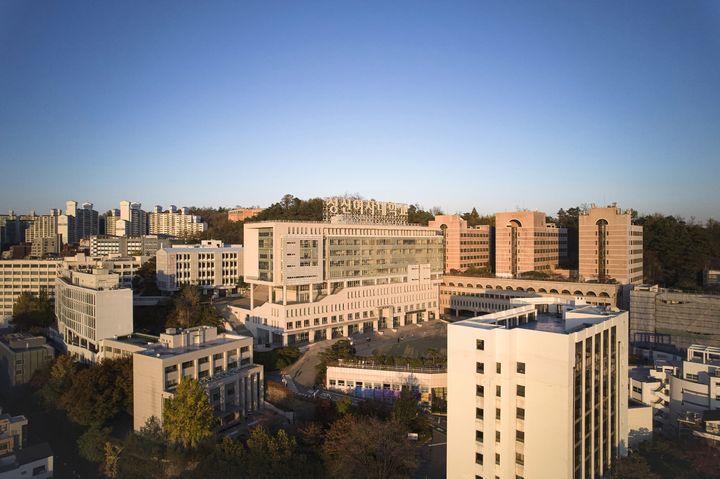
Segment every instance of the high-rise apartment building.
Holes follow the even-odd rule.
[[[66,207],[65,214],[60,216],[58,220],[58,228],[64,244],[76,244],[84,237],[98,234],[99,230],[99,216],[97,211],[93,209],[93,203],[84,203],[81,208],[78,208],[78,202],[71,200],[66,202]]]
[[[58,220],[61,215],[61,211],[58,209],[51,209],[49,215],[38,215],[34,217],[34,219],[25,232],[25,242],[30,243],[39,238],[55,237],[59,234],[58,227]]]
[[[120,209],[111,209],[102,216],[101,221],[101,234],[112,236],[116,236],[116,228],[118,220],[120,220]],[[104,228],[102,227],[104,224]],[[124,230],[124,223],[123,228]]]
[[[443,238],[440,230],[422,226],[397,224],[347,223],[342,222],[268,222],[246,223],[244,229],[244,263],[245,281],[251,285],[250,309],[237,313],[260,344],[284,345],[348,335],[365,330],[378,330],[438,318],[438,289],[443,269]],[[372,217],[373,220],[382,221],[382,217]]]
[[[140,236],[148,234],[147,213],[141,209],[141,204],[124,200],[120,202],[120,212],[119,219],[115,221],[114,230],[114,235],[119,236]]]
[[[152,212],[148,213],[148,231],[150,235],[165,235],[177,237],[181,237],[194,236],[202,233],[207,230],[207,224],[203,222],[200,216],[190,214],[190,209],[185,207],[178,209],[175,205],[171,205],[167,211],[163,211],[161,206],[155,206]]]
[[[643,279],[643,230],[642,226],[632,224],[632,210],[623,211],[615,206],[605,207],[597,207],[593,205],[590,209],[579,216],[579,276],[584,281],[597,281],[602,282],[615,281],[621,284],[641,284]]]
[[[67,348],[68,353],[83,361],[94,362],[99,351],[99,343],[102,339],[131,334],[133,330],[133,305],[132,290],[119,287],[119,276],[103,269],[91,269],[87,272],[66,270],[56,279],[55,292],[55,310],[59,332]]]
[[[243,276],[243,245],[223,245],[221,241],[213,240],[204,240],[198,245],[186,245],[159,249],[156,253],[156,263],[157,283],[159,290],[170,292],[179,290],[183,285],[195,285],[207,290],[224,290],[228,292],[235,292]]]
[[[0,251],[4,251],[11,246],[19,244],[23,242],[25,238],[25,232],[38,216],[33,212],[29,215],[17,215],[12,210],[6,215],[0,215]]]
[[[592,306],[563,304],[554,298],[544,298],[548,303],[518,304],[515,308],[450,324],[448,328],[448,420],[447,477],[459,479],[494,478],[530,478],[585,479],[605,477],[619,454],[625,454],[628,438],[628,369],[627,313]]]
[[[228,333],[218,333],[215,327],[202,326],[183,330],[170,329],[160,335],[160,346],[133,354],[133,408],[134,430],[140,430],[152,416],[162,422],[165,400],[173,396],[180,381],[186,378],[197,379],[207,392],[211,404],[219,417],[221,425],[225,426],[241,420],[263,407],[263,366],[253,364],[252,338]]]
[[[567,256],[567,230],[546,222],[546,216],[544,212],[534,211],[511,212],[495,213],[495,249],[496,253],[495,264],[496,276],[506,278],[513,278],[528,272],[537,271],[551,274],[560,268],[560,264]]]
[[[466,221],[459,215],[437,215],[434,220],[429,222],[428,227],[442,230],[445,240],[444,272],[449,273],[453,271],[461,272],[470,268],[491,269],[491,247],[492,233],[490,225],[482,225],[469,227]]]

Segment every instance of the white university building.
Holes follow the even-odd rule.
[[[380,330],[438,318],[439,288],[443,267],[443,237],[440,230],[417,225],[319,222],[273,222],[245,223],[244,230],[244,265],[245,281],[251,285],[249,309],[234,308],[235,313],[253,334],[259,344],[278,346],[346,336],[368,330]]]
[[[523,478],[586,479],[606,476],[618,454],[625,454],[628,438],[628,373],[627,368],[628,340],[628,314],[596,306],[563,304],[554,298],[532,299],[536,304],[524,304],[519,300],[516,308],[453,323],[448,328],[448,418],[447,477],[455,479],[516,479]]]
[[[133,305],[132,290],[128,288],[120,288],[120,275],[112,273],[104,269],[91,269],[87,272],[66,270],[55,281],[55,312],[57,319],[58,329],[69,354],[83,361],[92,362],[96,361],[96,356],[100,351],[100,340],[126,335],[133,333]]]

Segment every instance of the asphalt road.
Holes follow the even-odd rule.
[[[435,348],[446,354],[447,346],[447,324],[439,320],[419,324],[400,327],[395,331],[388,329],[378,332],[357,334],[351,337],[357,354],[361,356],[370,356],[376,354],[390,354],[400,356],[420,357],[430,348]],[[338,338],[330,340],[320,341],[309,345],[307,350],[296,363],[289,366],[283,371],[283,375],[290,376],[297,386],[312,387],[315,382],[315,367],[320,361],[320,353],[342,338]]]

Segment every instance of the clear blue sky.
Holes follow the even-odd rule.
[[[70,1],[0,1],[0,211],[58,208],[68,199],[93,202],[102,211],[124,199],[142,202],[148,209],[154,204],[225,206],[271,204],[288,192],[302,198],[358,192],[369,198],[441,207],[450,213],[477,207],[482,213],[528,207],[554,213],[562,206],[615,201],[641,211],[720,218],[720,1],[709,1],[514,2],[330,1],[326,2]]]

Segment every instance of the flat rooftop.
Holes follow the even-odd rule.
[[[104,340],[110,340],[133,345],[144,346],[148,344],[148,343],[159,344],[159,337],[157,336],[143,334],[137,333],[131,333],[133,334],[109,338],[104,338]]]
[[[600,323],[615,316],[615,312],[609,312],[599,307],[584,305],[577,307],[568,304],[564,313],[544,312],[538,312],[532,304],[526,304],[518,303],[518,307],[457,322],[453,324],[484,329],[492,329],[496,328],[507,329],[519,329],[560,334],[571,334]],[[534,315],[532,319],[520,324],[513,324],[508,328],[507,323],[514,323],[519,318],[530,314]]]
[[[208,341],[198,344],[194,344],[182,347],[170,348],[160,346],[153,349],[143,351],[136,353],[143,355],[162,359],[199,351],[217,346],[228,344],[246,338],[245,336],[231,336],[229,337],[219,337],[216,339]]]

